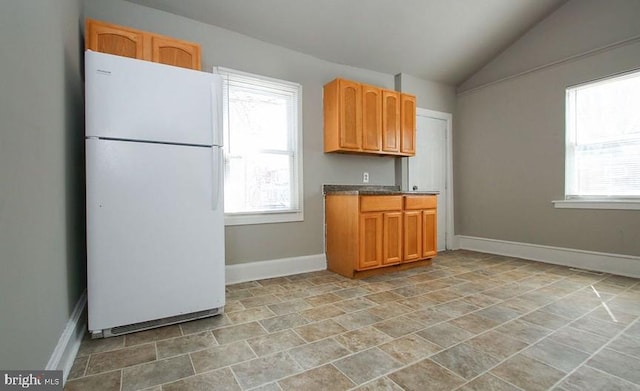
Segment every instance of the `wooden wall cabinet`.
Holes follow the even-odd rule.
[[[197,70],[201,70],[201,48],[198,44],[139,30],[87,18],[85,32],[85,49],[133,58],[150,61]]]
[[[382,96],[383,96],[382,105],[383,118],[382,120],[383,124],[382,135],[383,143],[382,150],[386,152],[395,153],[400,153],[400,94],[396,92],[384,90]]]
[[[383,271],[430,263],[430,259],[437,254],[435,247],[436,195],[356,195],[328,194],[325,198],[326,250],[328,269],[348,277],[364,276]]]
[[[87,18],[85,32],[85,48],[95,51],[139,59],[143,58],[144,54],[143,50],[144,46],[144,32],[121,26],[105,23]]]
[[[346,80],[338,79],[336,81],[325,86],[324,91],[325,96],[324,109],[324,119],[325,125],[333,129],[340,129],[340,132],[325,132],[325,147],[329,145],[334,149],[350,151],[361,151],[362,139],[362,87],[357,83]]]
[[[324,120],[324,152],[364,153],[380,155],[413,156],[415,152],[415,100],[414,96],[380,88],[343,79],[336,79],[324,86],[323,106]],[[414,117],[412,121],[404,119]],[[404,148],[405,144],[412,147]]]
[[[362,85],[362,150],[376,152],[381,150],[382,136],[382,90],[377,87],[366,85]]]
[[[401,113],[400,128],[401,139],[400,142],[400,152],[411,156],[415,155],[416,129],[416,100],[414,96],[402,94],[400,98]]]

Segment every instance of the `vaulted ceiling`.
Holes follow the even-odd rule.
[[[425,79],[455,85],[459,85],[528,30],[568,0],[179,0],[127,0],[132,2],[231,30],[248,36],[333,62],[391,74],[405,73]]]

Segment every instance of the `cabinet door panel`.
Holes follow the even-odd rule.
[[[411,211],[409,212],[404,212],[404,261],[410,261],[422,258],[422,243],[423,239],[422,234],[422,211]]]
[[[430,209],[425,211],[424,209],[422,218],[423,222],[422,228],[423,232],[423,236],[422,251],[423,257],[434,257],[437,253],[437,216],[436,209]]]
[[[415,97],[405,94],[401,94],[401,150],[402,154],[415,155],[416,125],[416,106]]]
[[[165,64],[191,69],[200,70],[200,48],[198,45],[178,40],[161,37],[153,36],[151,40],[152,50],[152,61]]]
[[[340,129],[340,147],[350,149],[360,149],[361,145],[362,117],[362,102],[361,87],[358,83],[341,80],[339,86],[339,91],[341,104],[339,105]]]
[[[382,263],[385,265],[400,263],[402,260],[402,212],[386,212],[384,216],[383,228],[384,232],[383,252],[384,252]]]
[[[382,114],[382,150],[388,152],[400,152],[400,94],[396,92],[384,90],[383,93]]]
[[[381,139],[382,119],[381,106],[382,108],[381,92],[380,88],[364,85],[362,87],[363,102],[362,107],[363,116],[362,131],[362,149],[370,151],[379,151],[381,148]]]
[[[383,213],[363,213],[360,217],[360,232],[359,255],[359,269],[364,269],[381,266],[382,262],[383,234]]]
[[[139,59],[143,59],[143,32],[89,19],[86,24],[85,48],[90,50],[127,57]]]

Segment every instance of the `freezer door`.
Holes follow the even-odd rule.
[[[92,137],[203,145],[221,145],[221,100],[222,82],[219,75],[91,51],[85,51],[85,62],[86,136]]]
[[[222,158],[219,148],[193,147],[145,143],[87,139],[86,143],[87,163],[87,222],[89,329],[94,331],[220,307],[225,303],[223,197],[215,195],[222,193],[222,181],[218,168]]]

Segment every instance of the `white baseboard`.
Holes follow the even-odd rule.
[[[447,240],[446,246],[447,244],[447,250],[459,250],[460,248],[460,235],[453,235],[452,240],[448,241]]]
[[[457,242],[459,249],[463,249],[521,258],[572,267],[632,277],[640,278],[640,257],[628,255],[596,252],[574,249],[490,239],[457,235]]]
[[[86,331],[86,314],[87,294],[85,290],[77,302],[72,313],[46,366],[45,370],[63,370],[63,384],[65,383],[70,371],[83,338]]]
[[[304,256],[272,260],[229,265],[225,267],[226,279],[226,285],[231,284],[249,281],[290,275],[314,271],[325,270],[327,265],[325,254],[318,254],[314,255]]]

